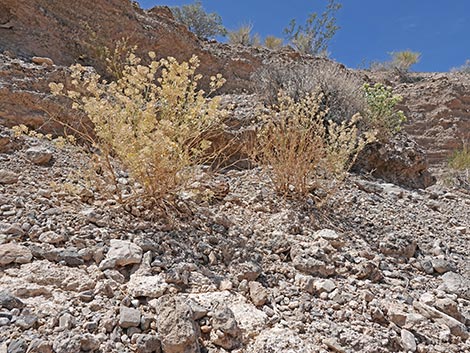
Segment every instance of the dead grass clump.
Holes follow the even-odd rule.
[[[284,92],[280,92],[278,99],[278,105],[270,107],[270,112],[262,117],[263,124],[258,133],[254,149],[254,155],[259,164],[266,167],[277,190],[283,196],[290,197],[303,198],[312,193],[329,196],[345,178],[356,157],[368,142],[373,141],[373,136],[369,134],[360,135],[357,125],[360,115],[355,115],[352,119],[338,123],[331,120],[325,120],[329,111],[322,106],[323,94],[307,94],[297,101]]]

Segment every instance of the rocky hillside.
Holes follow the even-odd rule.
[[[263,65],[274,57],[284,60],[297,60],[300,55],[290,50],[275,53],[261,48],[231,47],[227,45],[200,40],[185,28],[174,21],[168,9],[159,7],[146,11],[127,0],[95,1],[92,8],[87,1],[80,0],[70,3],[41,0],[4,0],[0,5],[0,52],[8,55],[0,58],[0,124],[11,123],[29,116],[37,125],[48,118],[44,110],[55,113],[60,109],[48,99],[47,83],[63,75],[61,65],[48,69],[8,62],[8,57],[22,59],[27,63],[35,56],[51,58],[53,63],[66,66],[76,62],[98,66],[98,54],[105,47],[113,48],[119,39],[128,38],[130,44],[139,46],[137,52],[142,56],[150,50],[156,51],[160,57],[173,56],[180,60],[186,60],[196,54],[201,60],[201,71],[206,77],[221,72],[227,80],[224,93],[252,91],[251,75]],[[462,140],[468,139],[470,102],[469,94],[470,80],[469,75],[449,74],[414,74],[407,84],[372,73],[361,73],[367,80],[384,81],[392,85],[404,98],[403,107],[409,118],[406,129],[427,152],[433,164],[444,162],[452,151],[462,146]],[[303,60],[316,60],[310,57]]]
[[[147,353],[210,352],[312,352],[465,352],[470,350],[470,258],[468,252],[470,228],[470,194],[436,185],[425,190],[410,191],[394,185],[352,176],[327,207],[320,212],[310,203],[286,202],[276,196],[268,180],[259,170],[232,171],[221,175],[213,182],[200,184],[219,196],[210,202],[189,198],[186,204],[194,215],[170,225],[161,220],[147,218],[144,209],[139,206],[129,209],[88,189],[74,188],[73,173],[87,157],[72,148],[59,149],[51,143],[31,138],[14,138],[8,129],[1,131],[0,208],[0,352],[16,353],[25,352],[138,352]],[[119,182],[127,183],[125,176]]]
[[[327,204],[319,209],[312,200],[290,201],[277,197],[267,175],[244,160],[240,148],[248,139],[259,98],[253,91],[252,73],[269,62],[302,60],[313,64],[321,59],[302,57],[288,49],[276,53],[265,49],[235,47],[200,40],[175,22],[166,7],[144,11],[128,0],[94,0],[92,8],[88,1],[2,0],[0,7],[0,353],[133,353],[311,353],[470,352],[470,191],[437,181],[429,174],[426,153],[438,170],[450,151],[460,146],[470,130],[470,77],[458,74],[411,74],[405,82],[381,73],[349,72],[365,81],[385,81],[404,97],[403,107],[409,119],[405,129],[416,142],[403,134],[387,145],[372,146],[360,157],[355,170]],[[142,53],[151,50],[183,60],[196,53],[201,59],[201,72],[206,75],[221,72],[227,79],[221,103],[232,108],[221,139],[212,143],[229,144],[225,150],[240,169],[224,171],[210,180],[202,173],[197,184],[200,193],[186,193],[183,201],[168,215],[151,213],[140,204],[122,205],[77,181],[77,173],[89,156],[73,146],[61,147],[48,140],[14,136],[10,127],[21,124],[48,132],[61,132],[55,118],[74,123],[78,119],[67,103],[50,95],[49,82],[69,82],[67,66],[75,62],[96,65],[98,49],[111,45],[124,36]],[[129,177],[123,172],[118,183],[129,186]]]

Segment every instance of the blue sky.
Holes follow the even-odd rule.
[[[416,71],[447,71],[453,67],[463,65],[470,56],[470,0],[338,0],[344,7],[337,13],[337,23],[341,28],[331,42],[329,48],[332,58],[350,67],[355,68],[374,61],[385,61],[389,59],[388,53],[408,49],[422,53],[421,61],[412,68]],[[207,12],[216,12],[221,15],[225,26],[229,29],[235,29],[242,24],[251,23],[254,27],[254,31],[262,36],[271,35],[283,37],[282,31],[294,17],[298,23],[303,23],[310,12],[322,12],[328,0],[202,0],[203,6]],[[141,7],[148,8],[159,5],[178,6],[194,2],[190,0],[140,0]]]

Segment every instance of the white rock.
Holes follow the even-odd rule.
[[[402,345],[405,351],[408,352],[415,352],[417,348],[416,343],[416,341],[414,335],[409,331],[405,329],[401,329],[401,337]]]
[[[314,282],[314,286],[316,291],[320,293],[325,292],[329,293],[333,291],[336,288],[336,284],[331,280],[328,279],[324,280],[318,280]]]
[[[158,298],[165,294],[165,292],[168,287],[168,285],[165,281],[162,276],[158,275],[152,276],[144,276],[136,274],[131,275],[131,276],[127,286],[129,293],[134,297],[139,297]]]
[[[104,269],[112,268],[116,266],[125,266],[131,264],[138,264],[141,262],[143,253],[142,248],[135,244],[129,241],[113,239],[109,242],[111,246],[107,254],[105,259],[101,263],[99,268]]]
[[[18,174],[8,170],[2,169],[0,169],[0,184],[13,184],[17,182],[18,180]]]
[[[32,258],[32,253],[27,247],[13,243],[8,243],[0,245],[0,266],[9,265],[7,264],[14,263],[24,264],[30,262]]]
[[[196,294],[190,294],[189,297],[202,306],[207,308],[211,308],[222,305],[228,307],[233,313],[239,327],[242,331],[244,337],[253,337],[265,329],[267,318],[267,314],[264,312],[258,309],[243,296],[237,293],[233,293],[226,291],[221,292],[215,292]]]
[[[138,309],[130,308],[122,306],[120,309],[119,324],[122,328],[136,327],[140,325],[141,315],[139,310]]]
[[[52,152],[48,149],[41,147],[36,147],[36,146],[30,148],[26,150],[26,155],[29,160],[33,163],[39,165],[44,165],[48,163],[49,163],[52,158]]]
[[[39,241],[44,243],[55,244],[60,243],[66,240],[65,236],[62,234],[57,233],[53,231],[49,231],[42,233],[39,237]]]

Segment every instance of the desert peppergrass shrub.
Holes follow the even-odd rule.
[[[470,169],[470,148],[468,143],[464,143],[462,148],[454,151],[450,157],[449,160],[449,165],[452,169],[461,170],[465,170]]]
[[[367,105],[364,115],[364,121],[367,127],[376,131],[378,140],[385,142],[401,131],[402,125],[406,120],[406,117],[403,111],[397,109],[396,105],[402,101],[402,96],[393,93],[392,88],[379,83],[373,84],[375,85],[365,84],[364,83],[363,90]]]
[[[410,50],[404,50],[406,51],[391,52],[392,60],[392,67],[402,72],[408,72],[413,65],[419,62],[421,55],[419,52],[415,52]]]
[[[263,43],[264,47],[265,47],[272,50],[278,50],[282,48],[283,46],[283,39],[270,35],[268,36],[266,36]]]
[[[469,142],[464,140],[462,146],[462,148],[454,150],[448,159],[446,176],[444,181],[450,185],[470,192],[470,151]]]
[[[261,124],[257,133],[257,139],[253,146],[253,156],[256,161],[267,170],[278,193],[285,197],[304,198],[311,194],[317,195],[319,201],[332,194],[345,178],[359,153],[366,144],[374,140],[374,135],[369,133],[361,134],[356,123],[362,118],[358,114],[340,124],[326,118],[329,111],[321,105],[323,94],[307,94],[297,101],[281,90],[278,100],[278,104],[269,108],[269,113],[264,114],[261,118]]]
[[[175,201],[178,195],[191,180],[194,175],[194,167],[203,162],[207,157],[205,153],[211,146],[207,138],[214,129],[220,126],[224,112],[219,108],[219,97],[207,97],[223,85],[224,80],[220,74],[211,77],[210,92],[198,89],[198,81],[203,77],[196,73],[200,60],[194,56],[187,62],[180,63],[171,57],[157,61],[155,53],[149,52],[151,62],[147,65],[141,65],[141,59],[130,52],[120,78],[112,82],[103,81],[97,73],[80,65],[73,65],[71,69],[72,89],[65,89],[63,83],[54,83],[50,85],[52,93],[56,95],[65,95],[73,101],[73,108],[84,113],[94,125],[94,136],[87,136],[97,152],[93,155],[101,172],[101,180],[110,185],[109,189],[122,201],[135,197],[150,201],[152,205],[160,205]],[[129,186],[123,188],[118,179],[123,170],[128,173],[134,182],[129,191]]]
[[[421,57],[421,53],[408,50],[403,50],[405,51],[392,52],[388,54],[392,57],[389,61],[383,62],[375,62],[371,63],[370,68],[373,71],[394,71],[400,75],[405,76],[410,70],[412,66],[419,62]]]

